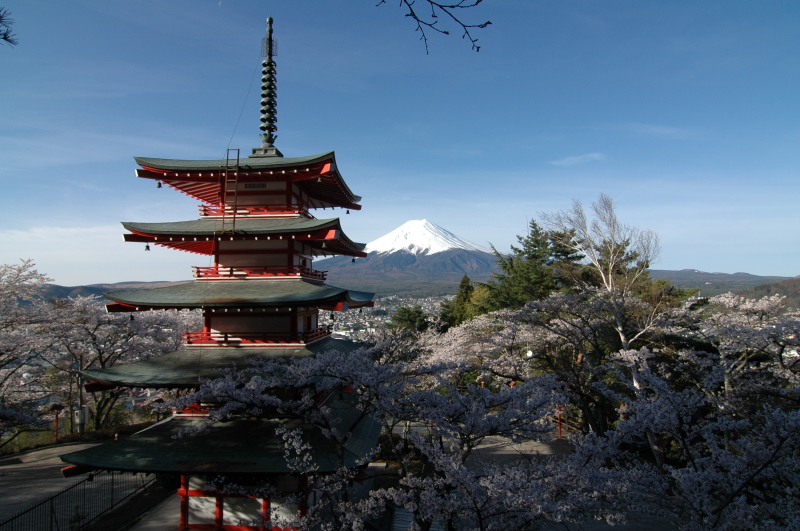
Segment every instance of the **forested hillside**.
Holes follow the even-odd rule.
[[[761,285],[736,293],[745,297],[758,299],[766,296],[777,295],[781,295],[786,297],[785,301],[787,305],[796,308],[800,308],[800,278],[793,278]]]

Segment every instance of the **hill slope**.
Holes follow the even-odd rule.
[[[650,270],[650,278],[667,280],[679,288],[696,288],[700,289],[699,295],[711,296],[729,292],[736,292],[769,283],[786,280],[790,277],[770,276],[760,276],[739,272],[731,274],[723,273],[712,273],[689,269],[683,269],[678,271],[662,270]]]
[[[741,291],[736,294],[749,298],[755,299],[770,295],[781,295],[785,296],[787,305],[796,308],[800,308],[800,278],[796,277],[776,282],[765,284]]]
[[[495,268],[495,257],[490,253],[460,249],[449,249],[432,255],[418,254],[402,251],[387,253],[371,253],[365,258],[358,258],[354,264],[349,257],[335,257],[316,263],[315,267],[328,271],[327,283],[339,287],[375,292],[381,295],[431,296],[455,294],[461,279],[465,273],[473,280],[482,282],[488,280]]]
[[[133,289],[140,289],[157,287],[161,287],[188,282],[188,281],[178,281],[172,282],[168,281],[140,282],[135,281],[106,284],[99,284],[79,286],[62,286],[54,284],[45,284],[41,290],[41,296],[45,299],[51,299],[84,296],[93,296],[102,297],[103,293],[111,291],[119,291]]]

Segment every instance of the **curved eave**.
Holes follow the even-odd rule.
[[[284,475],[293,471],[286,462],[283,438],[276,433],[276,428],[281,425],[289,429],[301,429],[304,441],[309,445],[312,458],[320,473],[333,472],[338,469],[336,444],[321,433],[319,429],[296,420],[268,419],[237,419],[211,424],[194,435],[185,435],[185,430],[202,427],[203,419],[170,418],[130,437],[60,456],[63,462],[96,469],[134,472],[245,476],[279,474]],[[354,467],[376,446],[381,425],[370,417],[362,417],[358,410],[341,402],[329,403],[332,409],[341,411],[342,425],[346,426],[351,434],[342,455],[345,466]]]
[[[374,293],[353,291],[303,280],[260,280],[197,281],[171,286],[139,290],[132,290],[104,293],[105,297],[118,304],[108,306],[109,311],[135,311],[165,309],[225,308],[251,309],[308,306],[335,306],[343,303],[353,308],[371,305]]]
[[[239,159],[239,168],[246,171],[269,170],[292,170],[300,167],[323,163],[334,159],[335,155],[333,151],[302,157],[251,157]],[[137,164],[146,169],[163,172],[176,172],[217,171],[225,168],[227,161],[223,159],[215,160],[202,160],[170,159],[143,157],[133,157]]]
[[[350,190],[338,170],[333,151],[324,154],[294,158],[272,157],[239,159],[238,178],[239,182],[290,181],[297,182],[310,198],[309,208],[332,208],[336,207],[360,210],[362,206],[357,203],[362,199]],[[222,179],[226,166],[227,160],[186,160],[134,157],[136,161],[143,169],[136,172],[137,177],[160,181],[177,190],[209,205],[215,205],[222,202]]]
[[[314,232],[324,229],[334,229],[341,232],[340,218],[318,219],[296,218],[271,219],[242,217],[236,220],[236,231],[233,235],[252,235],[297,236],[310,238]],[[132,232],[161,236],[214,236],[224,232],[230,232],[233,227],[230,217],[224,221],[221,219],[203,218],[195,220],[174,222],[150,223],[122,222],[123,227]]]
[[[205,218],[196,220],[180,222],[150,223],[122,222],[123,227],[133,233],[124,235],[125,241],[155,244],[179,250],[207,255],[214,254],[214,240],[237,240],[282,239],[302,241],[316,251],[314,254],[338,254],[348,256],[365,257],[364,244],[354,242],[342,232],[339,218],[334,218],[321,220],[300,218],[272,219],[244,218],[237,219],[234,233],[229,231],[234,227],[230,220],[212,219]]]
[[[306,346],[257,348],[237,347],[185,347],[181,350],[152,359],[100,369],[90,369],[79,372],[89,381],[94,381],[113,386],[132,388],[167,389],[193,389],[199,387],[201,379],[212,379],[220,377],[220,370],[235,366],[246,367],[250,359],[291,358],[305,357],[332,350],[347,353],[363,348],[361,344],[346,340],[328,338]]]

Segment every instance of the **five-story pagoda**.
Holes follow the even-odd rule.
[[[338,218],[316,219],[310,211],[321,208],[360,210],[359,197],[351,192],[339,172],[333,152],[299,158],[284,157],[276,147],[276,70],[272,34],[272,21],[270,17],[263,46],[261,110],[262,145],[242,159],[237,150],[229,150],[224,160],[177,160],[136,157],[138,177],[169,186],[200,201],[200,219],[189,221],[157,223],[124,222],[125,240],[206,255],[211,265],[194,267],[194,281],[165,287],[107,293],[109,312],[136,312],[163,309],[199,309],[203,315],[203,329],[188,333],[184,349],[155,359],[110,368],[82,371],[90,390],[136,387],[162,389],[197,389],[201,379],[218,377],[219,371],[252,358],[309,356],[327,350],[352,351],[360,345],[331,337],[330,327],[320,325],[320,310],[339,311],[371,305],[373,295],[325,285],[325,272],[313,269],[313,257],[328,255],[365,256],[363,246],[346,237]],[[61,457],[79,470],[98,469],[181,475],[180,529],[258,529],[262,527],[235,526],[225,514],[260,516],[262,522],[270,518],[270,500],[243,500],[201,487],[214,475],[258,477],[289,474],[281,443],[275,439],[275,423],[267,419],[243,419],[214,425],[195,437],[174,437],[205,414],[206,408],[198,404],[131,438]],[[353,424],[342,426],[358,435],[347,450],[349,463],[354,463],[376,444],[379,427],[373,421],[353,416]],[[314,442],[321,471],[325,471],[328,450],[322,441]],[[341,401],[335,394],[323,399],[329,402]]]

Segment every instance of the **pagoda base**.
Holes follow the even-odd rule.
[[[282,502],[272,498],[261,498],[223,492],[211,489],[203,478],[182,475],[181,486],[177,492],[180,502],[180,517],[178,529],[183,530],[269,531],[293,531],[297,528],[274,526],[270,523],[304,515],[304,508],[295,504]]]

